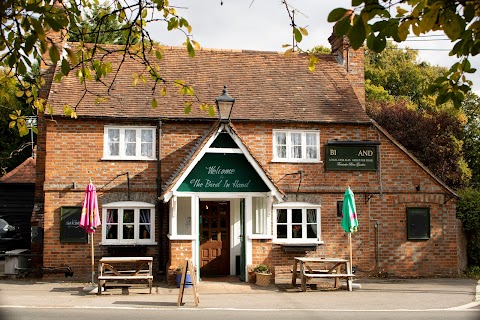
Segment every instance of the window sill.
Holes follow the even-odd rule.
[[[174,235],[168,234],[167,237],[171,240],[196,240],[197,238],[197,237],[190,235]]]
[[[125,247],[146,246],[157,245],[158,243],[154,241],[148,242],[137,242],[133,243],[129,242],[128,243],[124,242],[107,242],[103,241],[99,243],[101,244],[99,245],[106,246],[127,246]]]
[[[273,236],[269,235],[255,234],[253,234],[248,236],[248,239],[252,239],[261,240],[259,239],[272,240],[273,238]]]
[[[303,246],[308,245],[306,246],[313,245],[323,245],[324,243],[324,241],[294,241],[289,241],[276,239],[276,240],[273,241],[274,244],[276,244],[284,246]]]
[[[158,159],[156,158],[110,158],[102,157],[101,160],[104,161],[155,161]]]
[[[319,163],[323,163],[323,161],[319,160],[314,160],[308,159],[310,160],[304,159],[293,160],[281,159],[272,159],[271,163],[315,163],[315,164]]]
[[[323,244],[323,241],[319,241],[321,242],[317,242],[311,243],[313,242],[301,243],[275,243],[281,245],[284,252],[299,252],[312,251],[316,251],[316,250],[318,246],[319,245]]]

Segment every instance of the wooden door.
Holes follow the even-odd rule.
[[[230,275],[230,236],[229,232],[230,228],[230,203],[226,201],[221,202],[213,201],[200,201],[200,276],[226,275]]]

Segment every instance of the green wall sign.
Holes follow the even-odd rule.
[[[267,186],[243,154],[231,153],[206,153],[189,174],[179,187],[177,191],[192,192],[266,192],[270,191]]]
[[[372,171],[377,170],[378,149],[376,145],[368,144],[360,144],[356,145],[352,143],[350,144],[342,144],[326,144],[326,170],[357,170]]]

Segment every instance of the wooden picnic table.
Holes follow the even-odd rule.
[[[338,280],[343,278],[347,280],[347,287],[349,291],[352,291],[352,279],[356,276],[351,273],[350,263],[348,259],[334,258],[301,257],[294,257],[294,262],[292,270],[292,287],[296,287],[296,279],[301,278],[301,290],[306,292],[306,280],[315,278],[319,279],[326,278],[333,278],[335,281],[334,287],[339,288],[339,282]],[[312,265],[324,267],[321,269],[313,269]]]
[[[100,295],[103,287],[107,281],[124,280],[147,280],[149,287],[149,294],[152,290],[153,274],[152,270],[153,268],[153,257],[102,257],[99,261],[98,290],[98,294]],[[131,265],[135,265],[132,270]]]

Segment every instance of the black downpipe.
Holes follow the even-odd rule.
[[[160,119],[157,124],[158,138],[158,147],[157,170],[157,197],[156,208],[158,215],[158,246],[159,268],[159,273],[162,274],[166,272],[166,261],[164,253],[164,240],[163,236],[164,216],[164,202],[159,199],[163,192],[162,188],[161,167],[161,149],[162,127],[162,123]]]

